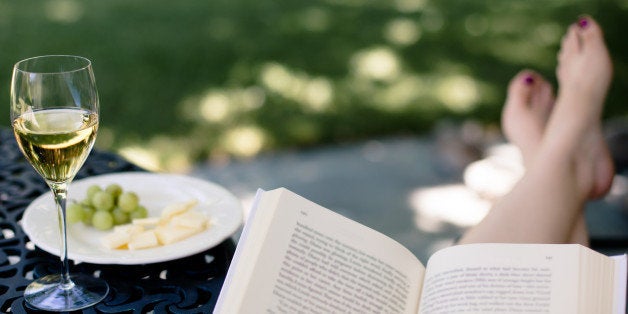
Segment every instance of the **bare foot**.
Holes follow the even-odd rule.
[[[605,195],[611,187],[614,171],[612,160],[601,130],[601,115],[605,98],[609,87],[612,75],[612,66],[610,57],[604,42],[602,30],[594,20],[588,16],[582,18],[570,27],[563,39],[558,58],[557,74],[559,85],[559,91],[554,111],[551,116],[546,129],[546,144],[554,147],[549,149],[566,156],[575,156],[574,163],[578,188],[583,198],[593,199]]]
[[[524,164],[527,169],[533,162],[543,138],[549,118],[552,112],[555,100],[553,89],[550,83],[538,73],[530,70],[523,70],[512,79],[509,85],[507,98],[502,115],[502,127],[507,139],[518,147],[522,155]],[[570,243],[579,243],[588,247],[588,232],[583,212],[578,217],[568,241]]]
[[[523,159],[524,165],[528,167],[536,153],[538,147],[544,134],[546,125],[553,107],[555,99],[551,84],[544,79],[540,74],[530,70],[523,70],[516,75],[509,83],[508,94],[504,108],[502,112],[502,125],[503,131],[508,140],[520,149]]]

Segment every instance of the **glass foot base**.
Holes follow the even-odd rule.
[[[91,306],[101,301],[107,295],[109,288],[107,284],[104,280],[81,274],[70,274],[71,283],[65,287],[61,284],[61,276],[58,274],[46,276],[38,279],[29,284],[24,293],[24,297],[27,302],[34,307],[45,310],[61,312],[77,310]]]

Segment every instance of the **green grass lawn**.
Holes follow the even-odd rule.
[[[443,118],[459,121],[472,119],[488,125],[497,125],[507,82],[518,70],[525,67],[537,69],[552,80],[558,46],[566,27],[582,12],[589,12],[603,24],[615,63],[615,78],[605,114],[609,117],[627,116],[628,50],[626,37],[628,1],[553,1],[368,0],[192,0],[188,1],[68,0],[0,0],[0,93],[6,118],[0,120],[0,126],[9,126],[8,102],[11,71],[14,63],[28,57],[46,54],[76,54],[92,59],[100,94],[101,126],[96,147],[143,159],[147,166],[175,172],[202,160],[250,156],[267,150],[304,147],[395,134],[424,134]]]

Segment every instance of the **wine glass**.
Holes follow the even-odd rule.
[[[110,289],[105,281],[86,274],[70,274],[69,269],[66,222],[66,202],[68,186],[88,156],[94,144],[98,127],[99,101],[90,59],[76,56],[52,55],[29,58],[16,63],[13,70],[10,97],[10,115],[15,136],[20,149],[30,163],[43,178],[52,191],[58,215],[58,223],[60,231],[60,257],[62,264],[62,273],[49,275],[36,279],[24,291],[24,299],[33,306],[41,309],[53,311],[72,311],[90,306],[102,300]],[[51,223],[57,223],[51,216]]]

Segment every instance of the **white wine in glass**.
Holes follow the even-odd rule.
[[[93,146],[98,128],[99,100],[91,63],[88,59],[76,56],[59,56],[34,57],[20,61],[14,66],[11,87],[11,119],[16,140],[25,157],[50,187],[55,201],[61,238],[60,253],[63,272],[38,278],[27,287],[24,293],[25,300],[31,305],[37,308],[52,311],[70,311],[85,308],[101,301],[107,295],[109,288],[105,281],[86,274],[70,274],[69,268],[65,212],[68,186],[87,158]]]

